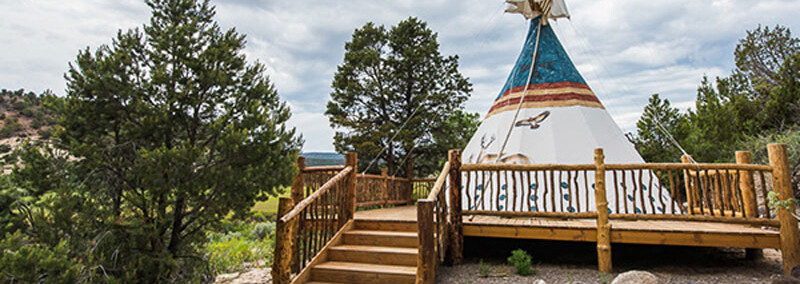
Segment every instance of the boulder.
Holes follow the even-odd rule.
[[[545,281],[541,279],[537,279],[537,280],[532,283],[535,284],[546,284],[546,282]]]
[[[614,279],[610,284],[657,284],[661,283],[658,277],[649,272],[633,270],[620,274],[616,277]]]

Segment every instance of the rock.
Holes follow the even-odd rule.
[[[797,278],[789,276],[781,276],[780,278],[776,279],[775,279],[770,283],[775,284],[800,284],[800,280],[797,279]]]
[[[541,279],[537,279],[537,280],[532,283],[535,284],[546,284],[546,282],[545,281]]]
[[[248,284],[267,283],[271,283],[271,278],[270,269],[266,268],[260,269],[257,268],[243,273],[235,273],[218,275],[215,280],[215,283],[222,284],[222,283],[229,284]]]
[[[800,279],[800,265],[796,266],[795,266],[791,269],[791,273],[790,273],[792,277]]]
[[[651,273],[644,271],[633,270],[618,275],[610,284],[659,284],[660,282],[659,278]]]

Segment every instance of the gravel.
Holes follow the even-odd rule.
[[[609,275],[603,275],[596,270],[596,249],[593,243],[555,242],[537,242],[531,241],[467,238],[465,246],[465,264],[457,266],[441,266],[436,283],[533,283],[540,279],[549,284],[557,283],[610,283],[617,274],[632,270],[641,270],[649,272],[659,277],[662,283],[770,283],[782,275],[781,257],[778,251],[771,249],[764,250],[764,258],[759,260],[746,260],[744,249],[727,249],[665,246],[629,245],[613,245],[612,252],[614,271]],[[528,251],[533,257],[537,275],[522,277],[514,274],[514,269],[504,261],[516,247]],[[484,277],[479,275],[480,262],[491,270],[490,276]]]

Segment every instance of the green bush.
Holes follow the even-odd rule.
[[[0,282],[5,283],[75,283],[79,282],[82,267],[70,258],[66,242],[62,240],[57,246],[51,248],[45,245],[29,242],[25,236],[17,232],[12,234],[6,234],[4,239],[0,240],[0,250],[2,254],[0,258]]]
[[[251,232],[253,238],[259,240],[263,240],[267,238],[272,238],[276,228],[275,223],[271,222],[261,222],[255,224]]]
[[[512,255],[507,259],[508,263],[512,265],[516,268],[518,274],[522,276],[526,276],[536,274],[536,271],[531,268],[532,262],[532,257],[528,253],[521,249],[516,250],[512,251]]]
[[[205,255],[213,272],[218,273],[228,273],[242,270],[247,263],[253,264],[262,261],[265,266],[271,264],[274,243],[271,237],[274,233],[275,228],[274,223],[268,222],[251,224],[239,221],[224,221],[219,232],[209,232],[207,235],[209,240],[205,247]]]

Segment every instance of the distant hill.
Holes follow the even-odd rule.
[[[34,139],[43,138],[49,138],[51,126],[55,124],[55,116],[47,109],[42,106],[47,100],[53,101],[61,99],[48,91],[38,95],[30,91],[26,92],[24,89],[14,90],[1,89],[0,92],[0,153],[4,153],[10,150],[10,146],[14,146],[19,138],[24,138],[29,137]]]
[[[344,155],[336,153],[330,152],[309,152],[307,153],[301,153],[300,156],[306,157],[306,166],[321,166],[340,165],[344,165]]]

